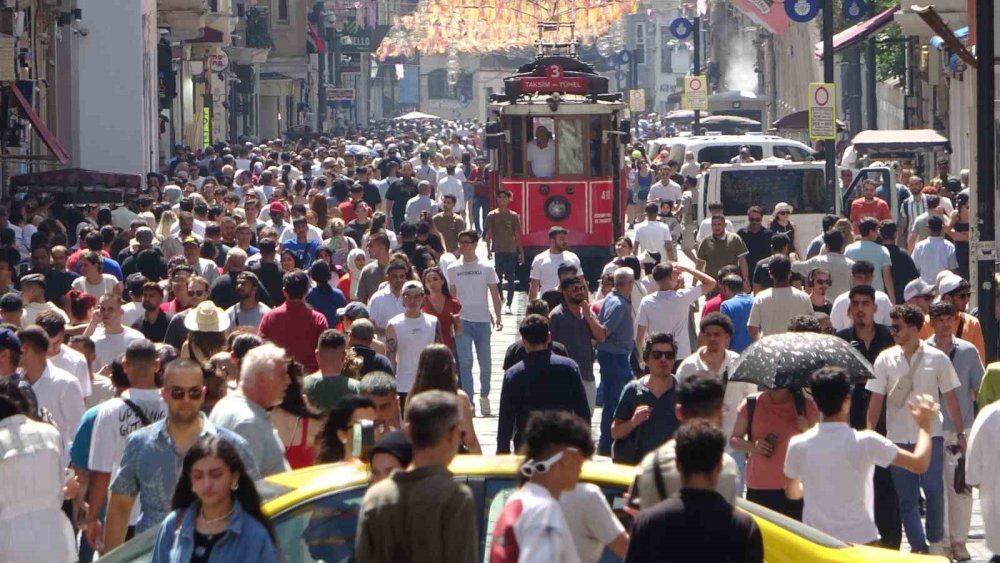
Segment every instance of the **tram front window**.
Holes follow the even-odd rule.
[[[557,146],[560,175],[583,175],[585,169],[584,132],[583,121],[575,119],[561,119],[556,121],[558,141]]]
[[[550,177],[556,175],[556,148],[552,142],[552,133],[545,125],[538,125],[534,132],[534,139],[529,142],[527,148],[527,158],[529,174],[534,177]],[[562,157],[562,148],[559,152],[560,160]]]

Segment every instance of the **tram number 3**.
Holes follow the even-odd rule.
[[[547,74],[548,78],[553,79],[561,79],[563,76],[563,70],[561,66],[557,65],[549,65],[547,68]]]

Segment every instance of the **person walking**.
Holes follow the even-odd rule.
[[[509,208],[513,193],[508,190],[502,188],[496,195],[497,208],[487,214],[485,224],[486,229],[484,237],[487,248],[487,259],[494,259],[495,267],[499,279],[506,280],[507,295],[506,300],[505,314],[510,314],[516,281],[516,267],[524,262],[524,254],[520,236],[521,227],[520,222],[520,216]]]
[[[635,250],[641,260],[645,260],[648,253],[654,252],[668,260],[676,261],[676,253],[674,243],[671,236],[670,228],[664,223],[659,220],[659,203],[647,203],[645,207],[645,220],[635,225]]]
[[[417,281],[408,281],[403,284],[401,295],[405,312],[392,317],[386,325],[386,355],[390,361],[397,379],[397,390],[401,405],[405,405],[406,397],[415,382],[418,363],[421,353],[427,346],[440,341],[440,332],[437,320],[434,316],[421,312],[425,295],[423,285]]]
[[[643,343],[642,358],[648,369],[648,374],[626,384],[619,398],[611,427],[611,434],[614,441],[612,445],[612,458],[617,463],[636,464],[649,452],[670,439],[679,424],[675,412],[677,397],[677,382],[672,372],[677,355],[677,345],[670,333],[654,333]]]
[[[955,390],[961,387],[960,381],[946,354],[919,339],[919,333],[925,321],[923,312],[912,304],[894,307],[890,316],[893,337],[897,345],[881,353],[874,365],[874,379],[869,380],[866,387],[871,393],[868,409],[868,428],[875,428],[883,405],[886,404],[887,438],[901,447],[912,450],[917,438],[917,431],[908,414],[908,402],[914,393],[943,396],[946,409],[954,425],[960,447],[964,450],[966,442],[959,401]],[[916,553],[943,554],[944,512],[943,469],[944,441],[941,417],[937,417],[931,426],[932,446],[930,469],[922,475],[897,467],[892,468],[893,481],[898,495],[900,512],[907,539]],[[918,504],[921,490],[926,500],[926,528],[921,522]]]
[[[259,335],[288,351],[290,358],[302,364],[308,372],[316,371],[315,344],[319,337],[328,327],[326,317],[310,308],[304,301],[309,289],[309,278],[305,272],[298,270],[285,274],[282,283],[285,302],[264,314],[259,325]]]
[[[564,265],[574,265],[578,271],[582,270],[581,261],[576,254],[568,250],[568,232],[564,227],[554,226],[548,230],[549,248],[536,256],[532,261],[529,278],[530,278],[528,297],[529,301],[536,299],[543,291],[558,288],[559,282],[558,269]]]
[[[755,295],[748,322],[749,335],[755,340],[763,336],[784,333],[792,319],[799,315],[811,315],[813,311],[812,302],[806,293],[790,285],[791,261],[784,255],[775,255],[769,261],[768,270],[774,286]]]
[[[395,471],[387,478],[371,486],[365,494],[359,512],[355,542],[355,556],[359,563],[395,563],[402,560],[417,563],[473,563],[478,560],[479,540],[476,524],[479,520],[473,495],[467,485],[457,482],[447,468],[457,453],[461,440],[461,407],[457,395],[433,389],[414,397],[406,410],[406,433],[413,447],[413,460],[408,469]]]
[[[740,274],[745,283],[745,289],[749,291],[751,278],[747,258],[749,251],[741,238],[733,232],[727,230],[728,219],[721,215],[713,215],[710,219],[710,235],[700,241],[697,251],[698,269],[705,272],[717,272],[727,265],[734,265],[739,267]]]
[[[593,455],[594,449],[589,424],[570,413],[559,411],[541,411],[531,416],[525,430],[525,460],[519,469],[525,483],[507,499],[494,527],[489,559],[491,563],[514,563],[532,561],[549,561],[557,563],[571,563],[580,561],[571,531],[559,502],[563,494],[573,490],[577,486],[584,461]]]
[[[477,436],[473,422],[474,411],[471,406],[471,400],[459,386],[454,356],[450,349],[439,343],[435,343],[428,346],[421,352],[417,365],[417,374],[411,392],[407,397],[408,402],[420,393],[432,390],[440,390],[458,395],[462,403],[462,444],[463,452],[476,455],[482,455],[482,449]]]
[[[480,385],[479,402],[481,415],[488,417],[491,413],[489,398],[491,374],[491,323],[499,333],[503,328],[500,291],[498,287],[499,279],[493,267],[477,256],[476,251],[479,235],[474,229],[459,232],[458,239],[462,258],[448,267],[447,272],[449,287],[462,306],[459,315],[463,329],[455,336],[460,378],[462,387],[471,399],[474,392],[472,374],[473,346],[475,346],[480,372]],[[487,304],[491,300],[493,307],[492,315]]]
[[[716,491],[723,460],[726,439],[721,429],[706,420],[694,420],[684,425],[678,430],[675,444],[677,469],[680,473],[682,484],[679,494],[647,510],[642,511],[633,526],[629,547],[625,557],[625,563],[661,562],[667,552],[678,561],[738,561],[756,563],[764,561],[764,548],[761,532],[750,516],[738,510]]]
[[[652,276],[659,290],[642,298],[639,305],[635,326],[636,349],[643,349],[647,335],[655,333],[665,333],[673,336],[675,347],[675,357],[683,359],[690,355],[692,344],[689,321],[690,307],[697,302],[699,298],[708,294],[716,288],[716,281],[709,274],[675,263],[657,264],[653,269]],[[685,288],[681,276],[684,272],[694,277],[695,285]]]
[[[523,433],[531,413],[544,410],[563,410],[574,413],[584,420],[590,420],[590,407],[578,367],[574,361],[552,353],[549,347],[551,336],[549,330],[549,321],[544,315],[530,314],[522,320],[519,331],[526,354],[524,359],[507,370],[502,384],[497,432],[497,455],[519,451],[523,441]]]
[[[879,238],[879,220],[872,217],[866,217],[860,220],[859,229],[860,239],[847,246],[844,251],[844,255],[856,262],[867,261],[874,266],[874,277],[871,284],[875,289],[886,293],[894,304],[895,294],[893,282],[891,257],[888,250],[878,242]]]
[[[187,452],[171,505],[172,511],[166,518],[157,536],[153,551],[153,563],[186,563],[190,561],[210,561],[227,562],[250,561],[267,563],[279,561],[276,535],[270,522],[261,509],[261,500],[253,481],[240,458],[238,450],[223,438],[207,436],[199,439]]]
[[[597,346],[597,358],[600,369],[604,397],[600,428],[600,435],[597,451],[600,455],[610,455],[612,442],[611,427],[618,400],[624,387],[633,377],[631,364],[629,358],[636,346],[634,336],[635,332],[632,308],[630,298],[635,280],[632,268],[621,267],[615,270],[613,275],[614,289],[603,300],[597,318],[598,323],[604,328],[607,336]]]
[[[583,280],[578,277],[564,279],[561,283],[563,295],[563,303],[555,307],[549,315],[549,326],[552,342],[557,342],[565,346],[572,359],[577,363],[592,413],[596,405],[596,383],[593,369],[595,357],[593,342],[602,342],[606,337],[606,330],[596,319],[589,302],[587,288]]]

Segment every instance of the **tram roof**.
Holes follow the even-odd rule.
[[[557,111],[552,111],[550,104],[551,94],[532,94],[522,96],[516,100],[490,101],[490,109],[508,115],[543,115],[604,114],[627,109],[627,104],[621,100],[595,99],[591,96],[571,94],[560,94]]]

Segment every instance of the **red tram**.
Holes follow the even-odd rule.
[[[628,145],[630,125],[628,109],[621,93],[609,93],[607,79],[577,57],[575,41],[543,43],[540,38],[546,27],[556,28],[567,24],[540,24],[539,53],[534,61],[519,68],[515,74],[504,79],[504,93],[491,95],[488,111],[487,142],[494,168],[493,187],[512,191],[511,209],[522,217],[521,234],[527,264],[548,246],[547,231],[554,225],[564,226],[569,232],[570,249],[580,257],[589,282],[597,282],[601,267],[612,257],[614,240],[624,234],[627,198],[624,147]]]

